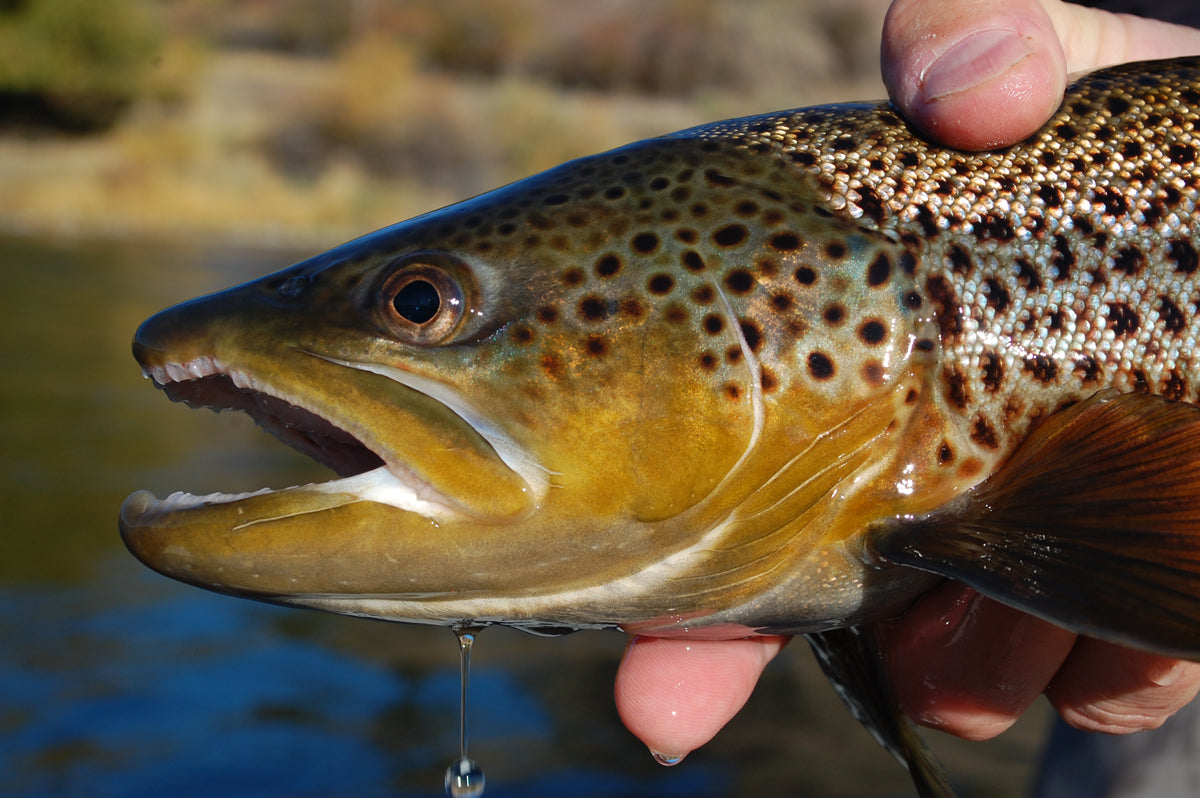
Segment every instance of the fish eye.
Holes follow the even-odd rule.
[[[435,344],[443,342],[456,332],[464,316],[465,306],[464,275],[468,274],[465,265],[444,253],[425,253],[412,256],[395,265],[383,283],[378,305],[380,314],[388,329],[398,338],[406,343],[417,344]]]

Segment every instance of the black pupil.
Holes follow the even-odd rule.
[[[440,296],[435,286],[428,281],[418,279],[408,283],[401,288],[393,300],[393,305],[396,311],[401,317],[414,324],[425,324],[435,317],[441,305]]]

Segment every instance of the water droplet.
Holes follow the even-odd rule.
[[[460,758],[448,767],[445,776],[445,793],[452,798],[475,798],[483,794],[485,781],[483,770],[468,755],[467,712],[468,691],[472,652],[475,636],[482,626],[453,626],[460,650]]]
[[[485,785],[485,779],[483,771],[474,761],[464,757],[458,760],[448,767],[445,776],[445,786],[446,794],[452,798],[475,798],[483,794]]]
[[[651,751],[652,756],[656,762],[664,766],[673,766],[679,764],[685,757],[685,755],[671,755],[665,754],[655,751]]]

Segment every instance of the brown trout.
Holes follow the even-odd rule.
[[[924,142],[888,104],[835,105],[718,122],[586,158],[354,241],[270,276],[160,312],[137,330],[133,349],[146,374],[175,401],[248,412],[267,430],[341,474],[332,482],[236,495],[133,494],[121,509],[121,534],[134,555],[161,573],[208,589],[273,602],[391,620],[447,624],[506,624],[536,631],[615,627],[642,634],[735,637],[758,633],[806,633],[854,710],[909,767],[923,795],[951,793],[892,702],[863,623],[896,614],[943,576],[1080,633],[1172,655],[1200,658],[1200,219],[1200,58],[1099,70],[1070,86],[1058,115],[1027,142],[998,152],[967,154]]]

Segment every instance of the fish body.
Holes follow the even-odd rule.
[[[718,122],[593,156],[375,233],[265,278],[166,310],[141,326],[133,346],[146,374],[178,401],[247,410],[266,428],[344,474],[330,483],[234,496],[130,496],[122,510],[122,533],[132,553],[162,573],[221,592],[356,615],[435,623],[503,623],[533,630],[618,627],[647,634],[731,637],[770,632],[821,634],[894,614],[944,575],[1070,628],[1166,653],[1200,656],[1195,534],[1200,533],[1200,409],[1199,318],[1200,58],[1115,67],[1080,78],[1049,125],[1024,143],[993,153],[962,153],[925,142],[886,104],[838,105]]]

